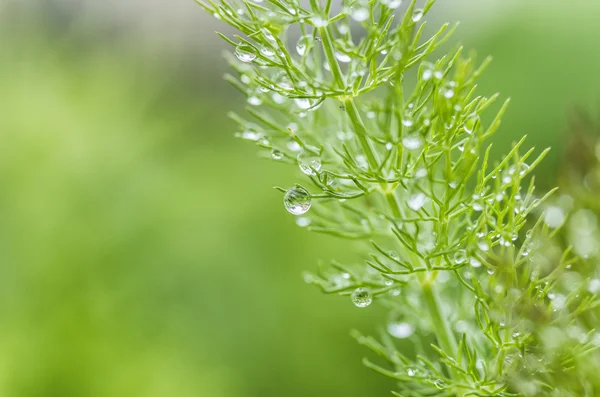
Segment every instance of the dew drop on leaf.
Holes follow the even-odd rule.
[[[309,226],[311,222],[310,218],[300,216],[296,218],[296,222],[297,226],[301,227],[305,227]]]
[[[351,61],[351,57],[346,54],[340,52],[336,52],[335,55],[336,59],[340,62],[344,63],[348,63]]]
[[[314,176],[320,171],[322,166],[320,158],[316,155],[308,151],[304,150],[298,154],[297,158],[299,167],[301,171],[305,174],[310,176]]]
[[[298,98],[294,99],[294,101],[299,108],[305,110],[309,109],[311,106],[311,104],[309,100],[305,98]]]
[[[287,211],[294,215],[301,215],[306,213],[310,209],[311,205],[311,195],[307,190],[300,186],[296,186],[286,191],[284,198],[284,205]]]
[[[402,0],[382,0],[381,2],[389,8],[391,9],[395,9],[399,8],[402,4]]]
[[[463,127],[465,131],[469,134],[472,134],[479,122],[479,117],[475,114],[468,117]]]
[[[445,388],[445,384],[444,380],[440,379],[438,379],[434,381],[434,385],[439,389],[443,389]]]
[[[422,9],[418,9],[414,11],[412,18],[413,22],[418,22],[421,20],[424,15],[424,11]]]
[[[463,249],[461,249],[456,252],[454,256],[454,262],[457,264],[461,264],[465,262],[466,262],[467,258],[466,251]]]
[[[262,104],[262,100],[259,98],[255,96],[249,96],[247,100],[248,104],[252,105],[253,106],[258,106]]]
[[[409,198],[408,203],[409,208],[413,210],[413,211],[417,211],[421,209],[425,203],[426,201],[426,195],[423,193],[418,193],[413,195]]]
[[[305,35],[300,37],[297,43],[296,47],[296,51],[300,56],[304,56],[305,55],[307,50],[310,43],[311,37],[307,35]]]
[[[271,153],[272,158],[275,160],[281,160],[283,157],[283,153],[280,151],[276,149],[273,149]]]
[[[555,206],[551,206],[546,209],[544,216],[544,222],[548,227],[552,228],[556,228],[562,225],[565,219],[565,215],[563,210],[559,207]]]
[[[256,59],[257,55],[256,49],[250,45],[243,43],[239,43],[235,50],[235,56],[241,61],[247,63],[251,62]]]
[[[478,268],[482,266],[481,262],[477,259],[475,258],[471,258],[470,261],[470,265],[475,268]]]
[[[322,17],[318,16],[311,18],[311,21],[314,26],[318,28],[321,27],[326,27],[328,24],[328,20]]]
[[[358,288],[352,292],[351,299],[353,303],[356,307],[363,308],[368,306],[372,303],[373,299],[371,294],[368,289],[364,288]]]
[[[411,324],[404,322],[392,322],[387,326],[388,333],[396,338],[400,339],[404,339],[409,337],[414,334],[415,329]]]
[[[420,137],[414,136],[410,137],[410,136],[402,139],[402,143],[405,148],[409,150],[417,150],[421,148],[423,143]]]
[[[368,9],[366,8],[356,8],[351,14],[352,19],[353,19],[358,22],[362,22],[366,21],[369,17],[370,14]]]

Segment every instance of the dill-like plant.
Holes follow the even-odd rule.
[[[547,151],[535,156],[521,138],[499,162],[491,161],[489,138],[498,131],[508,100],[487,124],[481,116],[500,96],[478,96],[475,82],[489,62],[489,58],[478,64],[459,49],[435,58],[438,48],[447,41],[455,27],[446,24],[426,38],[424,18],[435,2],[431,0],[418,9],[415,0],[406,5],[400,0],[343,0],[340,8],[330,0],[310,0],[309,6],[295,0],[196,0],[207,11],[237,30],[237,35],[218,34],[234,48],[227,58],[234,72],[225,78],[248,98],[246,115],[230,114],[240,127],[239,137],[256,143],[260,151],[280,163],[295,165],[304,176],[300,184],[280,189],[286,210],[297,216],[297,224],[313,231],[348,239],[348,246],[357,249],[358,262],[345,264],[332,261],[304,278],[325,292],[347,296],[359,309],[377,303],[389,309],[384,332],[375,337],[353,333],[357,340],[377,354],[377,359],[364,359],[365,366],[397,381],[396,396],[600,396],[600,382],[594,374],[600,369],[597,302],[600,280],[589,280],[595,269],[558,240],[569,209],[544,203],[552,191],[541,197],[535,194],[533,171]],[[575,265],[587,271],[573,272]]]

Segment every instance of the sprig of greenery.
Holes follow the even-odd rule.
[[[598,300],[581,282],[571,285],[567,296],[554,293],[562,275],[579,261],[567,246],[549,256],[546,247],[561,230],[548,214],[539,216],[553,190],[542,197],[535,195],[533,171],[548,151],[535,156],[533,149],[525,150],[523,137],[501,161],[492,164],[490,138],[496,133],[508,104],[507,100],[489,124],[481,116],[499,98],[476,95],[476,81],[491,59],[477,64],[459,48],[436,59],[431,59],[455,28],[447,24],[427,38],[423,18],[435,2],[430,0],[420,9],[414,0],[400,13],[401,0],[343,2],[339,10],[330,1],[311,0],[307,9],[296,0],[236,1],[197,0],[205,10],[237,29],[238,36],[218,35],[235,48],[226,56],[235,74],[225,78],[248,98],[247,116],[231,115],[241,129],[239,137],[255,142],[264,154],[279,162],[295,164],[309,180],[312,192],[299,185],[282,190],[287,210],[298,216],[298,224],[310,230],[352,240],[363,260],[352,264],[330,263],[322,266],[317,274],[306,274],[306,281],[317,285],[325,292],[349,296],[358,307],[365,307],[375,300],[389,309],[388,327],[379,340],[354,333],[357,340],[378,354],[382,362],[364,361],[369,368],[398,381],[397,396],[482,396],[581,395],[582,390],[589,394],[589,382],[572,377],[567,389],[553,380],[557,370],[569,369],[579,356],[589,356],[595,349],[588,338],[580,338],[567,353],[549,355],[544,330],[578,322],[596,310]],[[413,347],[403,354],[393,339],[409,339]],[[591,321],[584,329],[590,334],[594,333]]]

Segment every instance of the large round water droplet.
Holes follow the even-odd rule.
[[[256,49],[250,45],[245,43],[239,43],[235,50],[235,55],[240,61],[248,63],[256,59],[257,55]]]
[[[463,127],[464,129],[468,134],[472,134],[479,122],[479,117],[475,114],[474,114],[468,117]]]
[[[301,215],[305,213],[310,209],[311,205],[311,195],[307,190],[300,186],[296,186],[288,190],[287,190],[284,196],[284,205],[287,211],[294,215]]]
[[[322,165],[320,158],[316,155],[308,151],[303,150],[298,154],[297,158],[299,167],[304,174],[311,176],[315,176],[320,170]]]
[[[351,296],[351,299],[354,305],[360,308],[364,308],[368,306],[373,302],[373,298],[370,292],[365,288],[358,288],[354,290]]]

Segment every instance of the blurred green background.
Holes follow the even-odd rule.
[[[325,296],[302,282],[301,270],[314,268],[319,258],[351,258],[346,242],[305,233],[283,209],[280,194],[270,188],[298,181],[298,170],[257,158],[254,146],[235,140],[226,111],[243,106],[243,99],[219,78],[225,72],[221,43],[212,31],[226,29],[207,17],[192,0],[122,1],[4,1],[0,17],[0,297],[0,396],[120,396],[168,397],[369,396],[388,395],[392,385],[361,366],[360,359],[365,352],[348,336],[349,329],[375,330],[380,320],[378,309],[356,310],[347,299]],[[462,20],[457,39],[482,55],[492,54],[495,60],[480,84],[486,95],[498,91],[514,99],[497,140],[502,149],[526,132],[535,146],[557,148],[545,163],[540,183],[550,185],[566,127],[570,106],[597,107],[600,90],[600,3],[596,1],[547,1],[543,3],[491,0],[481,2],[440,0],[430,18],[435,23]]]

